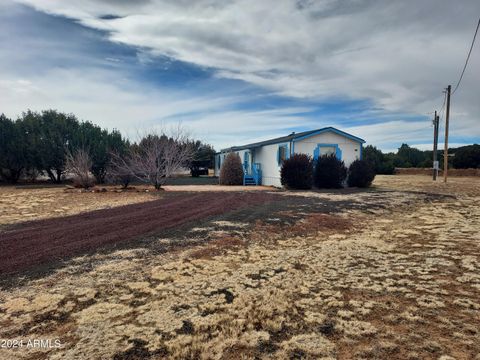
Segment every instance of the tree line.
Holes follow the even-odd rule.
[[[145,134],[138,142],[130,142],[117,130],[110,131],[88,121],[81,121],[74,115],[51,110],[36,112],[28,110],[14,121],[3,114],[0,115],[0,175],[3,180],[15,184],[21,177],[33,181],[40,175],[47,175],[53,183],[61,183],[67,173],[75,175],[82,169],[88,168],[87,172],[93,176],[95,182],[102,183],[114,177],[109,175],[117,174],[122,171],[114,167],[119,166],[122,158],[124,165],[128,164],[131,178],[147,182],[153,175],[148,171],[153,171],[157,162],[157,176],[166,177],[165,171],[177,170],[181,167],[188,167],[191,160],[206,160],[213,161],[215,151],[210,145],[189,138],[184,131],[177,131],[174,137],[168,136],[165,132]],[[154,163],[144,165],[142,170],[140,164],[133,165],[134,158],[139,162],[155,146],[157,158],[150,160]],[[172,159],[165,159],[166,152],[170,151],[169,157],[173,156],[173,147],[177,151],[188,149],[179,163],[174,164]],[[158,180],[156,186],[164,181]],[[143,175],[138,174],[143,171]]]
[[[407,144],[402,144],[396,153],[391,152],[385,153],[370,144],[363,149],[363,158],[371,164],[377,174],[393,174],[396,168],[433,168],[433,150],[427,150],[424,151],[411,147]],[[480,168],[480,145],[475,144],[471,145],[449,149],[450,156],[448,160],[449,168]],[[440,164],[443,164],[443,149],[438,151],[437,157]]]
[[[47,175],[53,183],[61,183],[67,173],[83,178],[82,182],[86,185],[93,182],[104,183],[108,180],[119,181],[124,185],[133,180],[147,182],[158,188],[164,183],[165,179],[181,168],[189,167],[192,161],[207,161],[212,169],[215,151],[212,146],[190,138],[179,128],[170,135],[164,132],[146,134],[137,142],[131,142],[122,136],[118,129],[110,131],[88,121],[81,121],[74,115],[51,110],[36,112],[28,110],[15,120],[0,114],[0,179],[14,184],[21,178],[33,181],[40,175]],[[363,158],[369,162],[377,174],[393,174],[396,167],[403,168],[413,167],[424,168],[433,168],[433,151],[421,151],[403,143],[396,153],[385,153],[370,144],[363,149]],[[449,149],[449,166],[456,168],[480,168],[480,145],[476,144],[457,148]],[[443,151],[438,150],[439,163],[443,164]]]

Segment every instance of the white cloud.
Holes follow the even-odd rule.
[[[233,95],[227,95],[214,97],[198,95],[194,96],[184,92],[158,89],[126,79],[118,78],[115,72],[86,69],[78,70],[55,69],[28,79],[16,78],[5,78],[0,81],[0,108],[9,116],[15,118],[27,109],[24,104],[28,104],[29,109],[36,111],[52,108],[77,115],[80,119],[91,120],[104,127],[120,129],[127,136],[135,138],[139,131],[151,129],[159,125],[169,126],[180,121],[197,137],[210,142],[219,147],[231,145],[232,140],[236,143],[246,141],[265,133],[270,134],[296,126],[300,122],[305,123],[298,113],[310,111],[310,108],[294,107],[268,111],[262,110],[231,110],[232,105],[247,99]]]
[[[40,10],[73,18],[90,27],[108,31],[111,40],[148,49],[153,53],[169,56],[198,65],[219,69],[219,76],[238,78],[272,88],[286,95],[307,96],[347,95],[355,97],[373,97],[379,104],[396,109],[404,107],[406,102],[418,103],[438,94],[442,85],[455,80],[465,54],[480,7],[476,0],[463,1],[461,6],[447,1],[401,2],[374,2],[366,0],[334,1],[268,1],[240,0],[229,2],[218,0],[206,0],[198,2],[158,0],[135,2],[96,1],[88,0],[80,4],[56,0],[21,0]],[[104,20],[99,17],[106,14],[115,15],[118,19]],[[472,67],[480,63],[478,57]]]
[[[109,40],[137,47],[147,53],[145,59],[152,55],[163,55],[204,67],[213,68],[217,77],[242,80],[270,90],[276,94],[327,101],[332,98],[368,99],[383,113],[425,114],[440,106],[442,88],[458,79],[480,9],[478,0],[465,0],[460,3],[443,0],[384,2],[365,0],[280,0],[276,1],[240,0],[226,2],[221,0],[186,1],[158,0],[143,1],[85,0],[81,2],[67,2],[60,0],[18,0],[41,11],[74,19],[86,26],[107,31]],[[478,87],[480,80],[480,48],[477,44],[462,86],[452,100],[452,135],[480,137]],[[378,125],[359,124],[351,130],[375,143],[427,141],[430,131],[427,123],[411,123],[400,119]],[[245,131],[250,120],[258,127],[268,127],[270,117],[260,118],[258,114],[228,111],[223,114],[199,118],[191,124],[214,124],[211,131],[219,131],[226,122],[236,131]],[[121,114],[125,117],[146,113],[148,118],[172,115],[179,103],[164,104],[169,111],[154,109],[156,98],[141,98],[98,84],[130,105]],[[90,114],[101,108],[108,119],[117,115],[106,104],[113,105],[111,96],[106,96],[68,109]],[[72,91],[86,91],[78,84],[68,84]],[[283,116],[281,120],[289,122],[294,118]],[[101,19],[108,14],[111,20]]]
[[[376,124],[351,127],[345,130],[366,139],[368,144],[376,145],[381,148],[385,148],[401,139],[408,139],[409,144],[425,140],[425,133],[430,131],[431,127],[428,123],[399,120],[400,121],[390,121]]]

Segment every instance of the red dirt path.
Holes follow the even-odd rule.
[[[0,273],[4,274],[33,269],[37,266],[42,266],[54,261],[67,259],[109,244],[116,244],[144,236],[155,234],[160,235],[162,230],[166,229],[207,217],[246,207],[272,201],[278,196],[261,192],[249,193],[227,193],[217,192],[212,193],[182,194],[144,203],[139,203],[108,209],[104,209],[67,217],[42,220],[25,223],[18,228],[0,232]]]

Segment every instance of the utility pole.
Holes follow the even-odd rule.
[[[439,164],[437,159],[438,145],[438,140],[439,120],[439,116],[437,115],[437,111],[435,111],[434,119],[433,121],[434,129],[434,133],[433,154],[433,179],[435,182],[438,174]]]
[[[445,131],[444,152],[444,180],[445,184],[447,182],[448,166],[448,139],[449,127],[450,105],[451,85],[448,85],[447,90],[447,94],[446,115]]]

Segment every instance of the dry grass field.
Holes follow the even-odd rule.
[[[8,186],[2,186],[0,189],[0,225],[10,224],[29,220],[33,220],[77,214],[83,212],[123,205],[155,199],[151,193],[139,192],[121,192],[117,193],[111,191],[103,193],[81,193],[76,189],[66,191],[64,187],[27,188]]]
[[[279,192],[277,203],[244,209],[202,220],[173,232],[167,232],[142,244],[74,258],[45,276],[20,279],[19,285],[9,285],[0,290],[0,339],[58,339],[61,347],[0,349],[0,359],[163,359],[321,359],[480,359],[480,178],[451,178],[446,185],[421,176],[378,176],[372,189],[364,191]]]
[[[145,186],[137,187],[139,191],[115,192],[113,186],[105,186],[106,192],[89,192],[83,193],[77,189],[65,189],[65,187],[44,187],[35,188],[7,186],[0,186],[0,226],[19,222],[72,215],[95,210],[102,209],[148,201],[157,199],[160,194],[153,187]],[[273,190],[270,188],[261,186],[255,187],[206,185],[165,185],[164,190],[171,192],[182,192],[187,191],[192,192],[231,191],[256,191]]]

